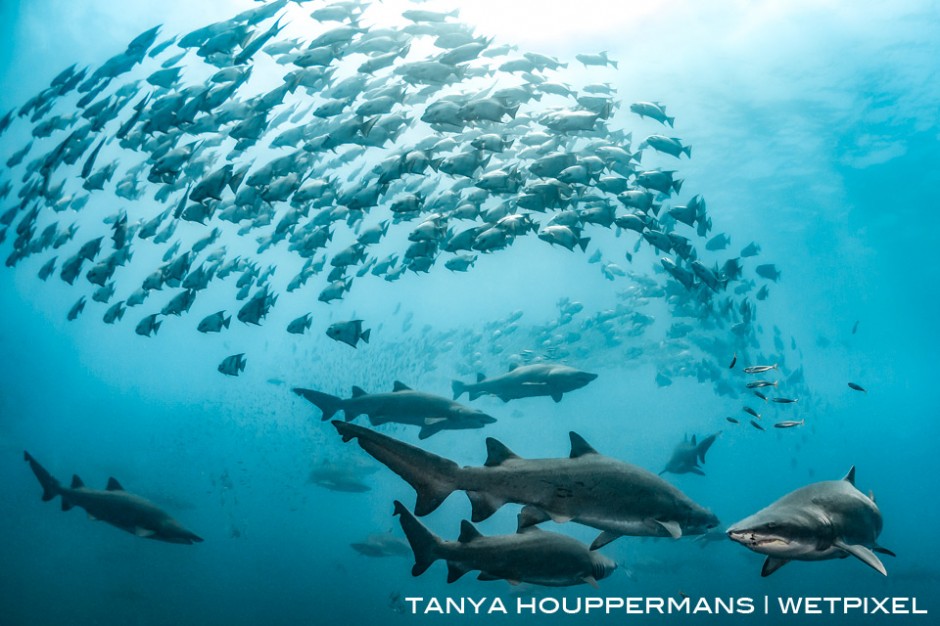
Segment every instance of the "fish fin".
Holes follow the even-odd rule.
[[[461,381],[457,380],[453,380],[452,383],[453,399],[456,400],[464,393],[465,389],[465,384]]]
[[[83,482],[78,475],[73,475],[71,483],[70,488],[74,489],[84,487],[84,483]]]
[[[590,546],[590,550],[596,550],[608,544],[622,536],[621,534],[604,530],[595,539]]]
[[[400,381],[395,380],[393,386],[393,392],[409,391],[412,389]]]
[[[855,475],[856,469],[854,465],[853,465],[848,472],[843,478],[843,480],[848,482],[854,486],[855,484]]]
[[[454,561],[447,561],[447,566],[448,570],[447,581],[448,584],[453,583],[470,571],[466,566]]]
[[[564,393],[556,391],[551,393],[551,397],[553,401],[557,403],[561,401]]]
[[[480,391],[476,391],[474,392],[470,392],[468,395],[469,400],[471,401],[475,400],[483,395],[485,395],[485,392]]]
[[[425,424],[419,432],[419,439],[426,439],[443,430],[444,430],[449,422],[446,418],[429,418],[425,420]]]
[[[843,550],[849,554],[857,558],[867,565],[878,571],[883,575],[887,576],[886,570],[879,558],[875,555],[873,551],[864,546],[856,544],[848,544],[841,540],[836,540],[833,545]]]
[[[483,466],[490,467],[494,467],[499,465],[510,459],[518,459],[519,457],[506,446],[495,438],[490,437],[486,439],[487,458]]]
[[[486,572],[482,572],[477,576],[477,580],[482,581],[490,581],[501,580],[501,578],[493,575]]]
[[[65,494],[62,494],[61,505],[61,511],[69,511],[74,505],[73,503],[67,500]]]
[[[365,391],[361,388],[357,386],[353,386],[352,389],[352,398],[356,398],[367,395],[367,392]]]
[[[369,343],[369,341],[371,334],[371,329],[367,329],[367,330],[361,333],[360,335],[360,339],[362,339],[365,343]]]
[[[668,521],[654,520],[653,521],[667,531],[668,534],[674,539],[678,539],[682,537],[682,531],[680,526],[677,522],[669,520]]]
[[[706,454],[720,433],[718,432],[703,439],[699,442],[696,453],[700,461],[704,463]]]
[[[423,573],[438,558],[435,552],[437,547],[441,544],[441,540],[426,528],[401,502],[396,500],[394,504],[394,515],[400,516],[400,523],[414,554],[415,562],[412,568],[412,575],[417,576]]]
[[[895,557],[898,556],[892,551],[883,547],[876,545],[873,549],[874,552],[890,556]]]
[[[61,493],[61,487],[58,481],[44,468],[26,451],[24,451],[24,460],[29,463],[32,471],[39,481],[43,489],[42,500],[44,502],[52,500],[57,495]]]
[[[485,492],[477,491],[466,491],[470,501],[472,510],[471,519],[474,522],[480,522],[492,516],[505,502]]]
[[[486,375],[482,372],[478,372],[477,375],[477,383],[479,383],[485,380],[486,379]]]
[[[466,520],[461,520],[460,533],[458,538],[458,542],[463,543],[467,543],[480,538],[483,536],[472,523]]]
[[[525,505],[517,516],[517,533],[525,529],[550,520],[550,516],[543,510],[532,505]]]
[[[113,477],[109,477],[106,488],[107,491],[126,491],[117,480]]]
[[[761,576],[765,577],[769,576],[789,562],[789,559],[777,558],[768,556],[765,560],[762,567]]]
[[[329,419],[338,411],[342,408],[343,400],[337,397],[313,390],[294,387],[292,391],[317,406],[322,412],[322,420],[325,421]]]
[[[599,454],[596,450],[585,441],[583,437],[573,431],[572,430],[569,434],[571,446],[570,458],[577,458],[589,454]]]
[[[587,576],[582,578],[583,581],[591,586],[596,589],[599,589],[599,585],[596,579],[592,576]]]
[[[511,372],[518,368],[520,366],[516,363],[512,363],[509,365],[508,372]]]
[[[583,252],[586,252],[586,249],[590,241],[590,237],[586,237],[578,239],[577,244]]]
[[[698,467],[694,467],[689,470],[690,473],[693,473],[701,476],[705,476],[705,473]]]

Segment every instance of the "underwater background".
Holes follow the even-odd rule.
[[[854,464],[860,490],[873,490],[885,521],[879,542],[896,553],[884,578],[854,559],[792,564],[769,578],[760,578],[761,557],[733,543],[623,537],[603,550],[622,566],[596,590],[586,586],[548,591],[557,597],[587,595],[726,597],[753,596],[918,596],[918,604],[936,614],[940,512],[937,484],[940,388],[936,385],[940,272],[936,251],[940,229],[940,6],[935,2],[530,2],[381,3],[369,26],[405,8],[451,10],[482,36],[571,62],[565,75],[610,82],[622,104],[616,120],[637,142],[658,131],[695,148],[691,159],[648,158],[685,180],[678,202],[700,193],[707,200],[714,231],[731,237],[727,258],[754,240],[762,248],[756,262],[775,264],[782,275],[777,283],[744,271],[770,294],[759,303],[750,362],[784,363],[800,403],[762,409],[766,419],[805,419],[802,428],[756,430],[740,409],[758,402],[730,372],[729,328],[679,316],[666,298],[640,291],[667,281],[651,246],[626,259],[637,237],[596,228],[586,252],[564,250],[529,237],[493,254],[481,254],[470,272],[406,273],[395,283],[368,275],[337,303],[316,302],[323,275],[295,294],[282,293],[300,264],[282,244],[257,257],[278,269],[271,281],[281,298],[259,328],[234,321],[220,336],[196,332],[197,320],[221,308],[234,312],[234,285],[212,287],[180,320],[170,318],[153,338],[132,331],[151,300],[111,327],[99,321],[105,306],[95,303],[71,323],[65,315],[87,284],[37,280],[41,254],[0,271],[0,350],[4,354],[0,400],[0,474],[6,493],[0,501],[0,624],[197,624],[442,623],[624,620],[623,616],[416,617],[402,611],[401,597],[543,594],[545,589],[465,578],[447,586],[442,563],[412,579],[410,555],[368,559],[349,546],[378,531],[401,535],[391,501],[414,504],[414,490],[355,446],[343,443],[314,407],[289,391],[296,385],[347,397],[353,384],[372,392],[391,390],[394,380],[449,397],[452,380],[502,372],[524,350],[599,374],[597,380],[556,403],[544,397],[507,402],[485,397],[472,403],[499,420],[482,430],[445,431],[420,443],[410,427],[382,427],[391,434],[465,465],[483,464],[486,436],[498,438],[523,457],[568,456],[568,431],[576,431],[603,454],[658,472],[682,437],[722,431],[703,466],[707,476],[666,474],[667,480],[716,513],[725,527],[810,481],[838,479]],[[97,67],[144,30],[163,23],[161,40],[259,5],[251,2],[68,2],[36,0],[1,4],[0,113],[22,105],[68,65]],[[206,541],[193,547],[145,541],[40,500],[41,490],[22,459],[25,448],[62,481],[75,472],[90,486],[102,488],[110,476],[164,508]],[[135,208],[108,188],[94,195],[95,217],[69,213],[64,223],[80,223],[78,242],[103,233],[100,217]],[[581,322],[620,305],[652,318],[612,340]],[[422,521],[443,538],[454,539],[470,506],[458,493]],[[795,623],[793,617],[680,615],[627,617],[652,623]],[[356,318],[373,329],[370,343],[351,348],[324,336],[330,323]],[[367,484],[370,491],[344,494],[314,483],[317,470],[342,467]],[[123,298],[159,264],[159,253],[142,250],[118,284]],[[676,119],[673,129],[629,113],[629,102],[660,101]],[[518,506],[508,505],[478,527],[487,535],[514,532]],[[567,335],[553,328],[563,297],[585,305]],[[0,139],[3,160],[29,139],[29,126],[20,119]],[[839,623],[932,622],[930,615],[839,618]],[[236,352],[248,355],[245,371],[233,378],[217,372],[219,361]],[[605,50],[619,68],[582,68],[573,57]],[[597,249],[626,272],[609,280],[588,257]],[[718,364],[732,391],[696,373],[702,359]],[[285,333],[288,322],[310,310],[313,326],[304,336]],[[218,243],[253,253],[255,243],[229,229]],[[551,528],[590,543],[596,531],[571,523]],[[306,14],[323,4],[311,2],[287,9]]]

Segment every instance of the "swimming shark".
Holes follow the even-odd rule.
[[[64,487],[28,453],[24,451],[24,457],[43,488],[42,501],[49,501],[60,495],[62,511],[67,511],[76,506],[84,509],[92,520],[100,520],[140,537],[181,544],[202,543],[203,539],[188,530],[153,503],[137,495],[129,493],[111,476],[104,491],[87,488],[78,476],[73,476],[71,487]]]
[[[413,577],[422,574],[435,560],[446,560],[448,568],[447,583],[454,582],[470,571],[479,570],[478,580],[506,580],[515,585],[524,582],[546,586],[560,587],[587,583],[597,588],[597,581],[610,575],[617,567],[615,562],[599,553],[590,551],[587,546],[570,537],[520,523],[518,533],[510,535],[484,536],[467,520],[462,521],[458,541],[445,541],[431,532],[399,501],[394,501],[394,509],[414,553],[415,563],[412,569]]]
[[[855,487],[855,466],[841,480],[817,482],[791,492],[760,511],[731,526],[726,532],[731,539],[758,553],[767,555],[761,574],[767,577],[791,560],[816,561],[853,556],[886,576],[886,569],[874,552],[895,556],[892,552],[878,545],[876,541],[882,529],[882,517],[871,493],[867,496]]]
[[[358,387],[353,387],[351,398],[344,399],[314,390],[302,388],[293,388],[293,392],[314,404],[322,411],[322,419],[327,420],[340,410],[344,412],[347,422],[362,414],[366,414],[373,426],[392,422],[420,426],[419,439],[425,439],[442,430],[475,429],[496,421],[494,418],[480,411],[432,394],[413,390],[399,381],[395,381],[392,392],[370,394]]]
[[[468,393],[471,401],[484,394],[495,395],[505,402],[515,399],[538,396],[549,396],[556,402],[560,402],[563,394],[583,387],[597,378],[597,374],[589,373],[564,365],[541,363],[516,367],[506,374],[488,379],[482,374],[478,374],[477,383],[465,383],[454,380],[452,386],[455,401],[465,392]]]
[[[687,435],[684,441],[679,443],[676,447],[671,458],[664,469],[658,474],[662,475],[667,472],[679,474],[686,473],[693,473],[704,476],[704,472],[700,469],[699,462],[704,463],[706,454],[720,432],[697,441],[695,434],[689,442]]]
[[[453,491],[466,490],[472,506],[472,522],[484,521],[503,505],[510,502],[526,505],[522,512],[524,525],[533,525],[550,519],[556,522],[574,521],[602,531],[590,547],[596,549],[623,535],[673,537],[701,534],[719,524],[716,517],[663,479],[644,469],[601,455],[576,433],[570,432],[571,449],[570,458],[522,459],[493,437],[486,440],[488,455],[483,467],[460,467],[455,462],[358,425],[332,421],[345,442],[356,439],[361,448],[407,481],[417,492],[415,514],[424,516],[436,509]]]

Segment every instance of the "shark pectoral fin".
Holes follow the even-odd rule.
[[[494,497],[487,493],[478,491],[466,491],[470,501],[472,510],[471,519],[474,522],[480,522],[492,516],[504,503],[502,500]]]
[[[428,418],[424,420],[425,423],[419,431],[419,439],[423,440],[445,429],[449,422],[446,418]]]
[[[652,520],[657,524],[661,526],[673,539],[681,538],[682,534],[681,528],[677,522],[672,521]]]
[[[74,504],[67,500],[65,496],[63,495],[61,499],[61,510],[64,511],[69,511],[72,507],[73,509]]]
[[[476,580],[483,581],[491,581],[500,580],[500,578],[486,572],[481,571]]]
[[[527,505],[519,512],[517,519],[517,532],[521,531],[526,528],[548,521],[551,519],[547,513],[537,507],[531,505]]]
[[[596,589],[599,589],[599,585],[596,579],[592,576],[588,576],[581,579],[583,580],[583,581],[591,586]]]
[[[607,531],[602,531],[592,543],[589,550],[596,550],[608,544],[622,536],[618,533]]]
[[[453,583],[467,573],[469,569],[460,563],[452,561],[447,561],[447,566],[448,570],[447,581],[448,584]]]
[[[554,402],[558,403],[562,400],[563,394],[562,392],[552,392],[551,394],[551,398],[552,398]]]
[[[874,552],[894,557],[897,555],[892,551],[883,547],[876,545],[873,549]]]
[[[777,558],[768,556],[765,560],[761,572],[761,576],[766,577],[772,574],[790,561],[787,559]]]
[[[138,526],[134,528],[134,534],[139,537],[146,538],[152,537],[156,534],[155,531]]]
[[[843,550],[849,554],[857,558],[874,569],[878,571],[883,575],[887,576],[886,569],[878,557],[871,550],[864,546],[856,544],[848,544],[841,540],[836,540],[833,545]]]
[[[694,467],[689,470],[690,472],[701,476],[705,476],[705,474],[703,470],[702,470],[698,467]]]

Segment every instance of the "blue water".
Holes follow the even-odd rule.
[[[234,322],[221,336],[196,333],[197,320],[219,309],[237,310],[232,282],[213,285],[181,320],[169,319],[153,339],[134,334],[135,323],[170,299],[168,291],[133,309],[112,328],[100,322],[105,306],[90,301],[83,315],[69,323],[65,313],[90,285],[35,278],[49,252],[0,271],[2,386],[0,396],[0,471],[6,495],[0,501],[0,624],[184,624],[477,623],[481,618],[411,616],[394,597],[498,596],[514,604],[513,593],[544,594],[544,590],[465,578],[448,587],[444,564],[412,579],[410,558],[363,558],[348,546],[374,532],[399,532],[391,501],[415,502],[412,488],[352,444],[344,445],[314,407],[289,392],[294,385],[346,396],[353,384],[374,392],[390,390],[394,380],[447,396],[451,379],[503,371],[514,351],[544,349],[544,327],[558,316],[557,300],[566,297],[586,305],[579,320],[622,303],[656,319],[646,330],[613,346],[586,330],[564,362],[599,373],[599,379],[556,404],[547,398],[473,402],[499,420],[484,430],[443,432],[419,445],[465,465],[482,464],[485,435],[498,438],[523,457],[567,456],[569,430],[577,431],[603,453],[658,472],[683,436],[722,431],[704,466],[707,476],[667,475],[668,480],[731,524],[805,483],[841,477],[855,464],[859,489],[874,492],[885,520],[880,542],[899,556],[885,559],[887,579],[853,559],[791,564],[766,580],[760,577],[761,557],[735,544],[622,538],[603,550],[623,566],[600,586],[549,591],[552,596],[914,596],[931,616],[824,616],[813,623],[935,623],[939,554],[936,445],[940,396],[936,382],[940,271],[936,262],[940,176],[940,6],[924,1],[823,6],[812,3],[669,2],[655,7],[581,1],[570,30],[557,26],[572,15],[570,7],[530,7],[549,16],[529,31],[505,23],[527,13],[516,7],[476,28],[502,42],[572,61],[568,71],[578,77],[575,53],[608,50],[620,69],[584,70],[587,79],[612,81],[623,106],[614,119],[638,141],[665,127],[628,113],[629,102],[657,99],[677,118],[673,134],[695,149],[691,160],[644,155],[686,180],[676,204],[703,195],[715,229],[732,237],[728,251],[704,257],[717,262],[756,240],[762,254],[745,262],[745,277],[770,286],[770,298],[757,303],[758,344],[751,357],[780,359],[791,373],[802,367],[801,403],[792,407],[763,405],[766,419],[806,419],[804,428],[758,432],[740,409],[761,402],[745,393],[741,372],[724,372],[732,354],[669,338],[673,322],[693,324],[693,335],[727,340],[728,332],[676,314],[661,298],[635,299],[639,276],[666,283],[649,245],[626,261],[637,237],[594,228],[587,255],[550,247],[530,236],[493,255],[481,255],[472,272],[407,273],[398,282],[362,278],[344,300],[328,305],[315,301],[324,275],[293,295],[283,291],[300,264],[282,245],[258,257],[279,268],[271,282],[280,299],[260,329]],[[126,10],[103,0],[74,3],[35,0],[1,6],[0,114],[27,101],[69,64],[98,66],[143,30],[162,22],[163,37],[227,18],[255,2],[143,2]],[[192,547],[145,541],[40,500],[40,488],[21,457],[26,448],[62,481],[77,473],[90,486],[103,487],[109,476],[157,503],[206,540]],[[596,622],[795,624],[802,619],[776,616],[513,616],[484,618],[497,623]],[[81,225],[72,247],[107,231],[100,219],[123,208],[137,217],[163,210],[149,198],[138,205],[113,196],[113,182],[84,213],[60,215],[62,225]],[[371,491],[339,494],[310,483],[307,476],[324,462],[358,467]],[[119,297],[126,297],[159,263],[164,248],[141,242],[126,273],[117,275]],[[453,540],[471,509],[460,493],[424,520],[435,533]],[[324,336],[328,324],[355,317],[374,329],[372,342],[353,350]],[[735,393],[722,395],[690,370],[703,358],[719,365]],[[513,533],[518,506],[508,505],[478,527],[486,534]],[[3,161],[28,140],[30,126],[21,118],[0,139]],[[587,258],[596,250],[632,274],[608,282]],[[238,378],[223,377],[215,368],[229,354],[247,354],[247,370]],[[283,332],[290,319],[311,310],[314,327],[301,337]],[[254,242],[228,229],[220,243],[253,253]],[[778,284],[756,277],[756,263],[775,263],[783,275]],[[522,311],[517,333],[504,339],[494,334],[514,311]],[[569,523],[552,528],[589,542],[595,531]],[[414,429],[392,426],[387,433],[417,444]],[[656,385],[657,371],[670,374],[672,385]],[[865,394],[848,389],[848,380],[865,386]]]

